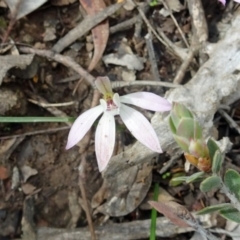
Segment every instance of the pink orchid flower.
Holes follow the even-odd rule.
[[[226,0],[219,0],[225,7],[226,1]],[[240,0],[233,0],[236,2],[240,3]]]
[[[66,149],[69,149],[78,143],[84,136],[91,127],[97,118],[103,113],[103,115],[98,124],[95,135],[95,148],[99,171],[103,171],[106,167],[113,153],[115,142],[115,121],[114,116],[119,115],[127,127],[135,138],[153,151],[161,153],[162,152],[158,138],[150,122],[139,112],[125,104],[131,104],[149,110],[162,112],[171,110],[171,104],[165,99],[155,94],[147,92],[139,92],[128,94],[124,96],[120,96],[116,93],[113,93],[110,81],[107,77],[98,77],[95,82],[96,87],[103,95],[103,99],[100,99],[100,105],[86,111],[77,118],[73,124],[69,133]]]

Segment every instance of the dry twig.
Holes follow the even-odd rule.
[[[69,106],[75,104],[75,102],[73,101],[61,103],[49,103],[37,101],[32,99],[28,99],[28,101],[35,104],[45,108],[54,107],[58,107]]]
[[[20,47],[20,51],[25,53],[29,53],[38,55],[44,57],[49,58],[57,62],[61,63],[67,67],[71,68],[81,75],[94,89],[95,87],[94,81],[96,79],[78,64],[70,57],[55,53],[53,51],[47,50],[41,50],[30,48],[24,47]]]
[[[79,184],[82,197],[84,202],[86,215],[89,227],[90,232],[91,234],[91,238],[92,240],[96,240],[96,236],[92,220],[91,215],[88,204],[88,202],[84,185],[85,181],[85,177],[86,159],[86,153],[83,153],[81,156],[81,162],[79,168]]]
[[[174,84],[169,82],[156,81],[148,80],[138,80],[131,82],[117,81],[110,83],[112,84],[112,88],[119,88],[129,86],[159,86],[171,88],[176,88],[182,86],[178,84]]]
[[[185,37],[183,32],[178,23],[176,20],[176,19],[172,13],[172,11],[169,7],[167,1],[163,0],[162,1],[162,2],[164,6],[169,12],[171,17],[179,32],[186,46],[189,48],[189,45]]]
[[[3,140],[13,138],[18,138],[28,136],[30,136],[42,134],[53,133],[59,131],[67,130],[71,127],[69,126],[63,126],[65,127],[61,127],[49,129],[38,130],[25,133],[12,135],[6,136],[0,136],[0,140]]]
[[[70,31],[54,45],[52,49],[56,52],[60,52],[79,38],[81,37],[90,30],[109,16],[116,12],[116,11],[120,9],[123,3],[118,3],[110,6],[106,8],[102,11],[98,13],[94,16],[89,16],[87,17],[82,21],[76,27]]]

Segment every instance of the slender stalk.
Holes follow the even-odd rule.
[[[3,123],[28,123],[45,122],[72,122],[76,119],[72,117],[41,117],[35,116],[33,117],[0,117],[0,122]]]
[[[151,215],[151,223],[150,234],[150,238],[148,239],[152,240],[155,240],[156,238],[156,226],[157,212],[155,208],[152,208]],[[154,193],[153,200],[156,201],[158,200],[159,188],[159,184],[156,183],[154,186]]]

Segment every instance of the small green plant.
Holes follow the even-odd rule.
[[[177,182],[177,183],[185,181],[187,183],[195,181],[200,181],[200,189],[202,192],[206,192],[220,189],[229,199],[229,203],[225,203],[207,207],[198,212],[197,214],[205,214],[218,211],[221,216],[227,219],[240,223],[240,174],[233,169],[229,169],[222,175],[221,173],[224,156],[217,144],[212,138],[205,139],[202,133],[202,128],[197,121],[192,113],[182,104],[174,103],[173,107],[170,113],[169,122],[170,129],[176,142],[183,151],[186,159],[189,162],[201,171],[197,172],[190,176],[180,176],[171,180],[172,183]],[[149,202],[152,206],[162,213],[174,223],[181,226],[184,222],[209,239],[217,239],[217,238],[197,224],[195,219],[184,215],[179,216],[179,208],[183,207],[176,203],[169,203]],[[188,216],[189,214],[186,208],[185,210]],[[168,208],[167,212],[164,211]]]

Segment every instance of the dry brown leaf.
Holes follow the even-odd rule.
[[[189,211],[183,206],[173,201],[162,202],[150,201],[149,200],[149,204],[153,207],[159,212],[161,213],[175,224],[181,227],[190,227],[186,220],[192,220],[193,223],[195,220]]]
[[[3,180],[8,179],[10,175],[8,169],[6,167],[0,166],[0,179]]]
[[[109,24],[107,19],[92,29],[92,33],[94,46],[94,54],[88,67],[88,70],[91,71],[95,68],[97,64],[102,57],[102,56],[107,44],[109,35]],[[80,2],[83,7],[89,16],[94,15],[99,12],[106,8],[105,2],[102,0],[80,0]]]
[[[96,210],[97,212],[101,212],[104,214],[112,216],[122,216],[126,215],[136,209],[145,197],[151,185],[152,177],[152,165],[147,164],[143,164],[141,169],[140,166],[131,167],[125,171],[122,174],[115,177],[106,183],[108,188],[103,190],[102,196],[107,196],[106,202],[100,206]]]

